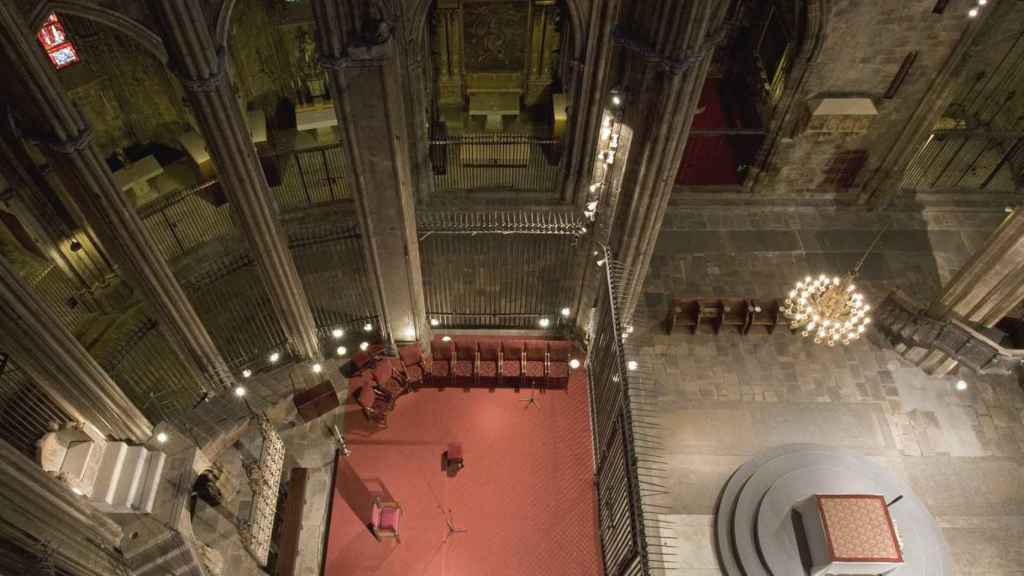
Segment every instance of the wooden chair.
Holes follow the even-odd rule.
[[[548,344],[548,352],[549,360],[547,381],[550,386],[565,386],[569,383],[570,369],[569,362],[572,354],[573,344],[568,341],[553,341]]]
[[[403,369],[405,379],[408,386],[414,391],[418,385],[419,387],[429,375],[429,359],[424,357],[419,343],[398,348],[399,356]]]
[[[545,383],[548,375],[548,345],[547,341],[537,340],[528,340],[525,344],[524,377],[531,385],[535,386]]]
[[[748,302],[745,300],[737,300],[721,300],[721,318],[719,322],[719,326],[735,326],[740,334],[746,334],[750,322]]]
[[[782,318],[779,301],[777,300],[750,300],[749,304],[751,311],[751,320],[747,330],[754,326],[763,326],[770,335],[773,332],[776,326],[785,321]]]
[[[500,345],[498,341],[492,340],[482,340],[478,342],[479,353],[478,358],[477,372],[478,382],[482,382],[487,384],[493,389],[495,385],[499,384]]]
[[[436,336],[432,341],[431,348],[432,364],[431,362],[430,379],[431,383],[443,388],[447,385],[454,385],[453,363],[454,351],[454,347],[451,341],[445,341],[440,337]]]
[[[384,500],[379,496],[374,498],[372,506],[371,517],[369,528],[374,537],[380,542],[385,538],[392,538],[401,543],[399,528],[402,510],[401,506],[397,502]]]
[[[676,325],[691,328],[695,333],[695,328],[698,324],[699,318],[699,307],[696,301],[692,300],[683,300],[677,299],[672,301],[672,306],[666,321],[666,332],[671,335]]]
[[[476,338],[456,338],[455,349],[455,359],[453,369],[453,375],[456,383],[461,385],[466,389],[477,384],[478,351]]]
[[[524,373],[525,371],[524,366],[525,362],[523,341],[517,340],[503,340],[501,346],[501,358],[499,364],[500,371],[499,375],[499,379],[503,384],[507,381],[512,383],[517,392],[523,383]]]

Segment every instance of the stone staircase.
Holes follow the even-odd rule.
[[[146,514],[152,512],[167,456],[162,452],[149,450],[145,447],[117,441],[108,441],[92,424],[72,422],[57,430],[49,432],[38,442],[41,467],[58,478],[77,494],[87,498],[100,510],[110,513]]]
[[[887,339],[897,353],[929,373],[936,373],[935,366],[947,361],[959,363],[981,374],[1008,374],[1024,362],[1024,350],[1007,349],[976,329],[955,319],[938,320],[929,316],[925,310],[915,305],[907,298],[894,291],[880,304],[875,314],[877,331]]]
[[[163,452],[151,451],[142,446],[131,446],[122,442],[108,442],[103,453],[98,474],[89,500],[99,509],[111,513],[148,513],[152,512],[166,458]]]

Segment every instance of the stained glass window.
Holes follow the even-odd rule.
[[[73,44],[68,39],[63,27],[56,15],[51,12],[38,34],[38,38],[54,66],[59,70],[79,61],[79,57]]]

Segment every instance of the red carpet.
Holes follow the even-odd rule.
[[[385,431],[369,427],[361,414],[350,407],[345,419],[345,438],[353,454],[339,459],[333,499],[324,575],[333,576],[382,575],[425,576],[592,576],[601,574],[588,404],[584,374],[578,370],[567,389],[537,393],[538,406],[525,407],[530,391],[472,389],[423,389],[401,397]],[[383,493],[402,505],[401,542],[375,540],[366,527],[373,495]],[[450,479],[441,469],[441,455],[449,442],[462,442],[466,468]],[[449,509],[455,526],[468,531],[449,536],[445,516]]]

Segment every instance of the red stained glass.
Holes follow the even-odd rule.
[[[51,13],[37,35],[41,44],[46,51],[51,61],[58,70],[80,61],[77,52],[74,46],[68,39],[63,27],[56,15]]]

